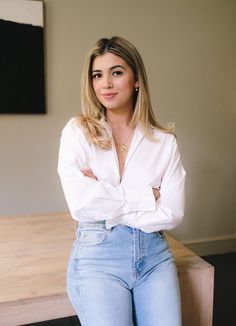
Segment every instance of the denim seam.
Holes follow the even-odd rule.
[[[88,326],[88,324],[85,311],[84,306],[81,295],[80,290],[78,279],[79,279],[79,272],[77,267],[77,272],[74,274],[77,275],[76,286],[76,291],[81,303],[81,306],[83,311],[84,317],[83,315],[84,322],[87,324],[82,326]]]
[[[134,229],[132,229],[133,233],[132,231],[132,250],[133,248],[132,253],[133,257],[132,258],[132,263],[133,279],[133,286],[135,286],[136,280],[135,265],[135,238]]]

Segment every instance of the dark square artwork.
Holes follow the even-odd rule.
[[[0,88],[1,92],[0,101],[0,114],[42,114],[46,113],[45,104],[44,63],[44,48],[43,25],[43,5],[42,1],[28,1],[24,0],[20,1],[9,0],[0,2],[0,38],[1,42],[0,55]]]

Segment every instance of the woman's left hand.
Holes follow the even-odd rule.
[[[96,180],[97,180],[97,178],[94,174],[92,170],[89,168],[83,168],[85,169],[81,169],[81,171],[84,175],[85,176],[92,178]],[[154,196],[155,196],[155,200],[158,200],[160,197],[160,189],[154,188],[152,188]]]
[[[152,188],[154,196],[155,196],[155,200],[158,200],[159,199],[161,195],[160,194],[160,189],[154,188]]]

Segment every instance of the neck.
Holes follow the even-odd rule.
[[[133,113],[132,111],[120,112],[110,109],[111,110],[107,109],[106,112],[106,117],[108,121],[111,125],[112,127],[114,126],[124,128],[129,126],[133,115]]]

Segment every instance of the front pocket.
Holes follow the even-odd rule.
[[[82,228],[78,230],[78,243],[82,246],[94,246],[100,244],[105,240],[106,234],[106,230],[104,229],[98,229],[100,230],[94,229],[82,229]]]

